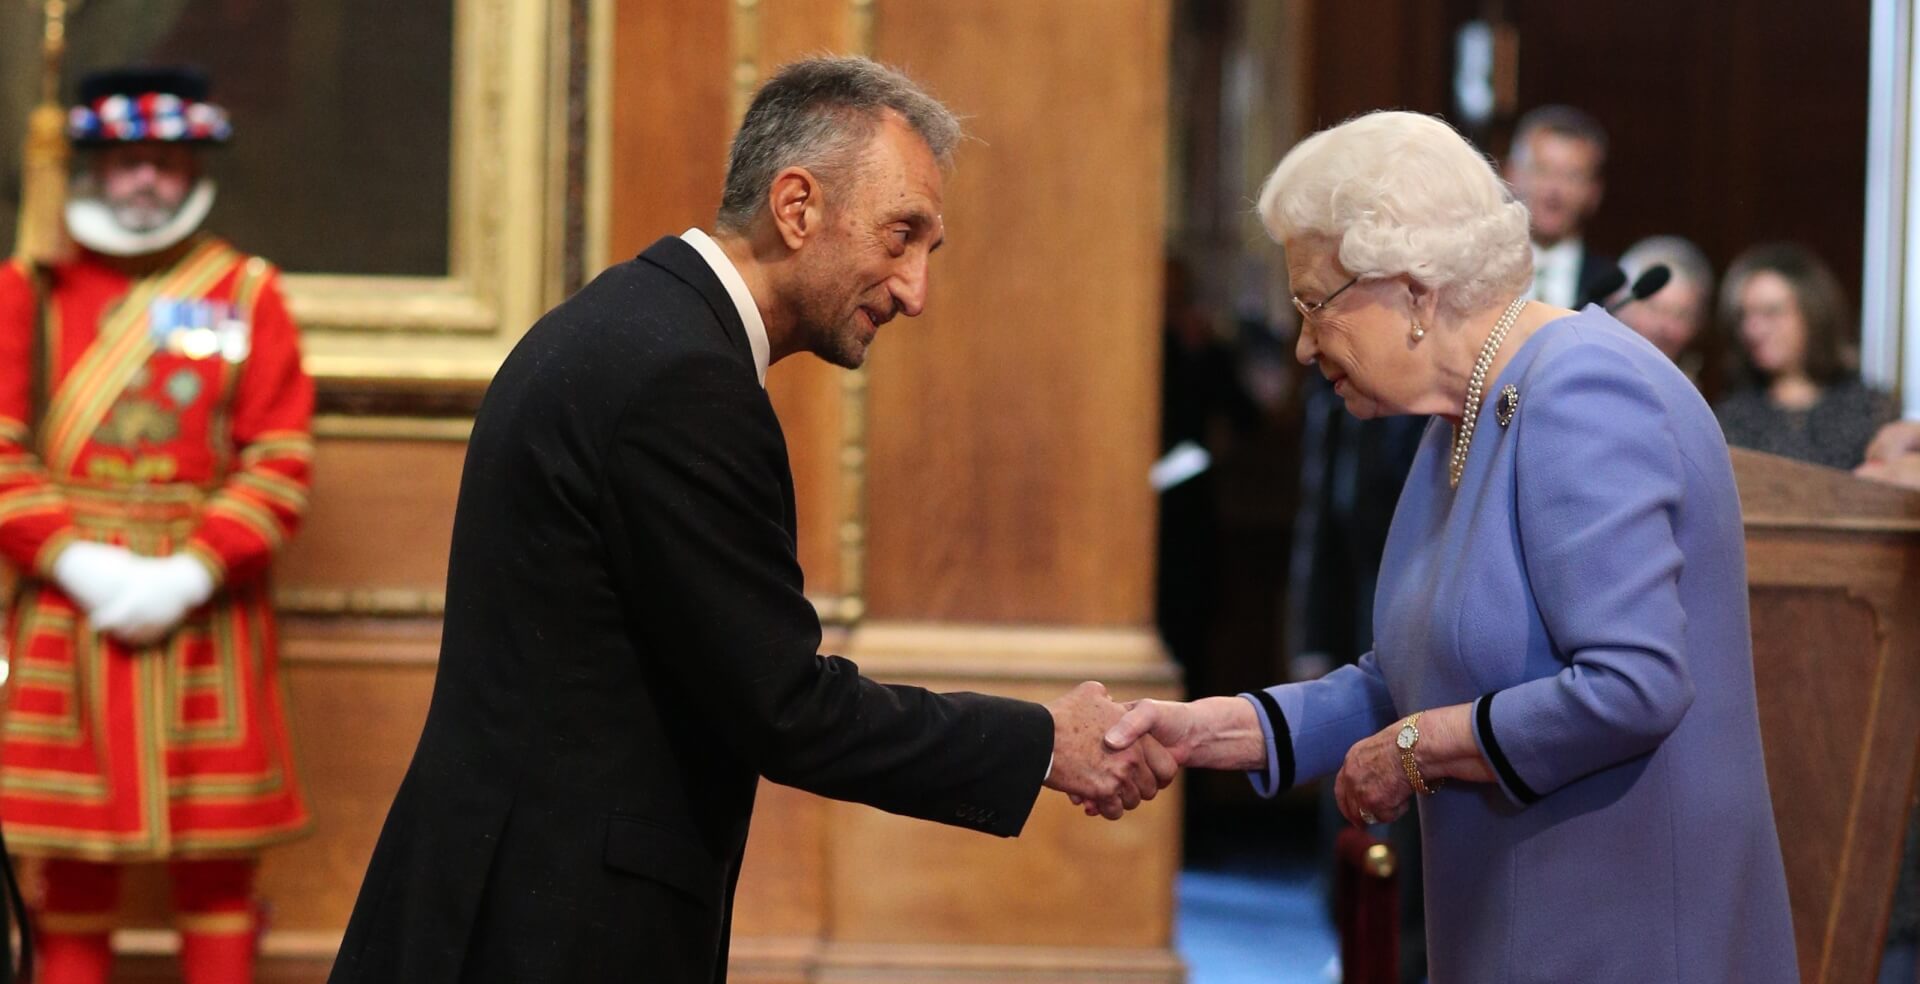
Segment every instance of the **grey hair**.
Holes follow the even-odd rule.
[[[722,230],[744,232],[764,207],[774,178],[787,167],[804,166],[829,185],[844,178],[859,164],[858,156],[887,111],[895,112],[922,138],[943,169],[951,166],[952,153],[961,136],[961,123],[951,111],[903,73],[863,57],[816,57],[785,65],[762,85],[747,111],[732,144],[717,223]]]
[[[1675,279],[1687,281],[1698,288],[1704,297],[1711,298],[1713,294],[1714,276],[1712,266],[1701,249],[1689,240],[1678,236],[1660,235],[1642,239],[1631,246],[1621,257],[1620,266],[1631,280],[1655,265],[1666,264]]]
[[[1528,286],[1533,275],[1527,212],[1494,171],[1488,160],[1443,120],[1414,112],[1382,111],[1364,115],[1315,134],[1293,147],[1268,178],[1259,197],[1258,211],[1269,234],[1281,244],[1305,235],[1327,239],[1344,269],[1363,278],[1388,278],[1404,275],[1438,292],[1441,305],[1461,315],[1509,301]]]

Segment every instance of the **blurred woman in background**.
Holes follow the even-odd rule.
[[[1723,283],[1720,302],[1721,320],[1733,338],[1732,392],[1714,408],[1729,444],[1836,468],[1851,469],[1859,465],[1877,429],[1893,417],[1891,400],[1866,386],[1854,371],[1851,341],[1855,329],[1846,298],[1833,272],[1806,248],[1790,242],[1752,247],[1733,262]]]

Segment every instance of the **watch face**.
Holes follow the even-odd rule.
[[[1402,749],[1412,749],[1418,737],[1418,731],[1414,726],[1408,725],[1401,730],[1397,738],[1397,746]]]

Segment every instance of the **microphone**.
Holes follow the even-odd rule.
[[[1604,273],[1598,277],[1582,295],[1576,309],[1592,302],[1603,302],[1609,297],[1627,285],[1627,276],[1619,266],[1613,265]]]
[[[1665,264],[1656,264],[1643,272],[1633,283],[1627,297],[1607,307],[1607,312],[1611,314],[1630,304],[1644,299],[1658,292],[1670,282],[1672,275],[1670,267]]]

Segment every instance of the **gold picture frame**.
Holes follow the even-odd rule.
[[[427,413],[470,410],[468,395],[478,394],[524,331],[578,281],[581,271],[599,268],[605,207],[604,59],[592,56],[605,48],[611,0],[455,0],[447,274],[440,277],[288,273],[282,286],[301,326],[307,370],[316,378],[326,402],[345,410],[366,400],[326,400],[326,394],[385,394],[374,402],[381,410],[406,412],[410,404],[431,403]]]

